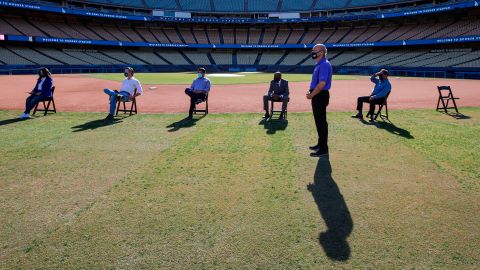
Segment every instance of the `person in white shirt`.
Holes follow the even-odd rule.
[[[126,67],[124,71],[124,76],[127,78],[123,80],[122,85],[120,91],[108,89],[104,89],[105,93],[110,96],[110,110],[108,115],[104,120],[113,120],[117,101],[121,100],[124,101],[128,101],[133,95],[138,96],[142,94],[142,88],[140,83],[137,79],[133,77],[134,73],[134,69],[130,67]],[[135,89],[138,91],[135,93]]]

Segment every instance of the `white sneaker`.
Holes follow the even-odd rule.
[[[29,114],[23,113],[21,113],[23,114],[18,117],[21,119],[26,119],[30,117]]]

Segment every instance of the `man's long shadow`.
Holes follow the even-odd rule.
[[[270,135],[274,134],[278,131],[282,131],[286,129],[288,125],[288,120],[283,120],[273,119],[269,120],[265,119],[262,119],[259,123],[259,125],[263,125],[265,130],[267,130],[266,133]]]
[[[377,121],[373,123],[366,122],[365,120],[361,120],[362,123],[366,124],[373,125],[378,128],[381,129],[385,130],[393,134],[409,139],[414,139],[414,138],[408,130],[399,127],[395,125],[395,124],[388,120],[384,121]]]
[[[319,234],[319,242],[328,257],[337,261],[345,261],[349,259],[351,253],[347,238],[353,230],[353,222],[349,211],[345,201],[337,185],[332,177],[332,168],[328,157],[321,157],[318,161],[314,177],[314,182],[307,186],[308,190],[311,192],[320,213],[327,227],[326,231]]]
[[[18,122],[27,121],[27,119],[13,118],[11,119],[1,120],[0,122],[0,126],[11,124]]]
[[[196,125],[196,122],[204,118],[207,115],[202,115],[201,117],[197,118],[193,118],[191,119],[187,117],[171,124],[166,127],[171,129],[168,130],[168,132],[175,132],[183,128],[189,128]]]
[[[99,128],[108,126],[124,122],[121,120],[127,117],[124,117],[119,119],[118,118],[111,120],[106,120],[102,119],[90,121],[83,124],[72,127],[74,133],[75,132],[79,132],[89,130],[93,130]]]

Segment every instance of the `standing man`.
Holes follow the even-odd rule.
[[[127,101],[134,96],[138,96],[142,94],[142,88],[140,83],[137,79],[133,77],[134,75],[134,69],[130,67],[126,67],[124,71],[124,76],[127,78],[123,80],[120,92],[116,90],[104,89],[105,93],[110,96],[110,107],[108,116],[104,119],[107,121],[110,121],[114,119],[115,110],[117,101],[122,100]],[[135,95],[135,89],[138,90]]]
[[[211,84],[210,80],[206,76],[206,72],[205,68],[198,68],[197,78],[193,80],[190,88],[185,88],[185,94],[190,97],[190,103],[189,114],[188,118],[191,119],[193,118],[193,111],[195,107],[195,104],[199,104],[205,100],[210,90]]]
[[[331,87],[332,75],[332,67],[330,63],[326,58],[327,52],[326,46],[322,44],[316,44],[313,48],[311,54],[312,59],[314,59],[316,63],[312,77],[310,89],[306,96],[308,100],[311,99],[314,118],[318,135],[318,141],[316,145],[308,147],[315,152],[311,153],[310,156],[315,157],[319,157],[324,155],[328,155],[328,125],[326,117],[326,109],[329,103],[329,97],[330,99],[329,91]]]
[[[267,94],[263,96],[263,102],[264,106],[265,114],[264,118],[266,119],[270,118],[268,103],[269,100],[282,101],[282,111],[280,115],[280,119],[284,119],[285,112],[289,101],[289,90],[288,81],[283,79],[282,78],[282,73],[278,71],[274,73],[274,79],[271,81],[269,90]]]
[[[369,113],[370,117],[370,122],[374,122],[374,115],[375,105],[384,103],[391,90],[391,85],[388,79],[389,72],[385,69],[381,69],[380,71],[372,75],[370,79],[375,85],[370,95],[368,96],[364,96],[358,97],[357,102],[357,109],[358,113],[352,117],[356,118],[363,119],[362,108],[363,110],[363,103],[370,103]],[[378,79],[376,78],[378,75]]]

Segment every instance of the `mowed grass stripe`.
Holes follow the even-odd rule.
[[[83,212],[76,218],[41,238],[28,253],[10,256],[3,260],[6,266],[64,268],[148,268],[152,269],[259,268],[271,269],[314,268],[475,268],[478,264],[479,229],[480,217],[471,214],[480,211],[478,191],[461,186],[458,179],[477,183],[457,170],[446,170],[446,165],[456,167],[451,158],[439,163],[430,149],[432,136],[449,137],[449,130],[444,128],[430,131],[412,126],[422,118],[432,118],[440,122],[436,126],[451,122],[451,118],[427,111],[395,111],[392,115],[393,126],[362,124],[345,113],[329,113],[331,154],[329,161],[332,173],[328,173],[324,159],[309,158],[307,146],[314,143],[315,131],[311,113],[291,113],[286,127],[280,124],[262,125],[258,114],[211,115],[194,123],[194,128],[182,128],[190,125],[176,125],[180,129],[162,136],[184,132],[135,171],[131,171],[92,207]],[[141,115],[135,132],[142,133],[143,128],[157,124],[146,121],[143,117],[151,118],[163,123],[180,120],[180,116],[158,115]],[[477,126],[471,122],[479,116],[480,109],[468,109],[471,118],[459,127],[468,135]],[[467,145],[458,151],[475,147],[474,140],[462,140]],[[120,130],[132,123],[125,122],[113,126]],[[468,171],[473,171],[472,162],[463,166]],[[337,244],[348,245],[348,250],[338,248]],[[320,236],[329,231],[327,239]],[[313,187],[308,184],[318,182]]]
[[[0,179],[2,191],[0,212],[2,217],[0,234],[2,241],[1,257],[21,257],[24,252],[30,252],[48,233],[74,218],[94,204],[109,189],[127,175],[136,171],[138,167],[148,162],[176,139],[190,131],[186,130],[173,133],[164,128],[173,121],[180,119],[179,115],[160,117],[144,115],[124,119],[113,125],[103,126],[103,114],[67,113],[60,113],[32,120],[17,122],[2,126],[0,133],[1,154]],[[1,112],[2,119],[12,119],[18,115],[13,112]]]
[[[290,206],[285,204],[285,197],[298,196],[291,178],[289,183],[283,183],[287,176],[267,169],[271,162],[269,151],[272,139],[259,124],[255,118],[227,119],[210,116],[208,125],[198,124],[201,129],[193,136],[188,136],[166,152],[158,160],[151,163],[152,169],[125,180],[123,184],[109,194],[112,201],[77,219],[70,229],[60,230],[51,237],[58,237],[58,246],[52,249],[50,254],[41,254],[49,249],[39,248],[35,257],[60,258],[69,257],[58,253],[66,241],[71,255],[87,250],[95,254],[101,254],[96,262],[88,253],[78,258],[84,266],[105,266],[114,262],[120,268],[126,263],[138,260],[137,268],[159,264],[165,268],[181,266],[186,267],[223,265],[227,262],[239,266],[244,266],[254,257],[261,259],[252,261],[252,266],[262,263],[266,267],[270,265],[275,252],[264,258],[265,248],[289,254],[284,245],[271,245],[272,237],[286,244],[292,242],[288,238],[296,236],[284,229],[277,234],[272,231],[291,215],[290,211],[281,212]],[[88,239],[78,238],[80,231],[89,235]],[[111,231],[108,236],[103,234],[103,230]],[[282,140],[286,145],[288,150],[289,140]],[[284,170],[289,170],[288,164],[284,164]],[[104,241],[104,237],[109,237],[111,241]],[[289,261],[287,256],[282,261]],[[291,188],[284,189],[285,184]],[[280,149],[274,146],[275,152]],[[254,141],[252,137],[260,138]]]
[[[414,132],[410,134],[413,138],[399,136],[373,125],[365,125],[354,119],[349,119],[346,113],[329,114],[331,151],[330,160],[332,171],[331,177],[324,169],[324,163],[312,163],[305,146],[312,142],[305,142],[305,138],[314,138],[315,131],[308,128],[309,122],[313,123],[312,116],[293,114],[289,119],[299,125],[292,125],[290,130],[295,138],[294,144],[298,152],[302,153],[296,176],[299,182],[305,188],[317,178],[317,188],[304,193],[305,202],[311,212],[310,219],[305,224],[315,224],[317,241],[324,254],[330,251],[329,262],[317,268],[336,268],[339,266],[330,262],[342,261],[342,256],[349,253],[330,238],[326,237],[326,243],[321,241],[321,234],[330,231],[337,233],[337,239],[347,236],[347,240],[350,256],[346,265],[350,268],[431,268],[471,267],[478,266],[479,255],[476,251],[480,241],[478,225],[480,217],[471,214],[480,211],[480,195],[475,192],[468,192],[460,186],[453,174],[442,172],[424,153],[416,151],[410,144],[412,140],[429,141],[430,137]],[[391,131],[405,135],[409,134],[402,123],[393,119],[396,124],[395,128],[389,127]],[[348,210],[342,208],[342,200]],[[451,118],[447,117],[443,121],[449,122]],[[332,205],[332,201],[340,202]],[[429,115],[435,117],[431,111]]]

